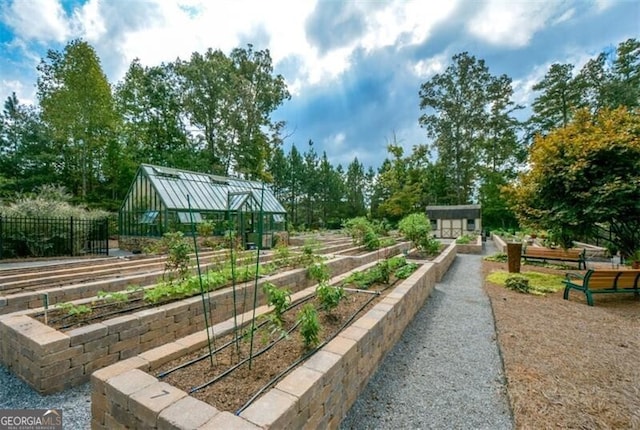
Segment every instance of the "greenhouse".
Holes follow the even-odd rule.
[[[259,244],[258,234],[262,232],[262,247],[271,247],[273,243],[274,233],[286,231],[286,211],[268,187],[261,182],[238,179],[157,166],[142,164],[139,169],[119,212],[119,230],[121,240],[133,237],[161,237],[165,232],[181,231],[185,233],[208,231],[216,235],[224,235],[228,230],[229,226],[233,226],[233,230],[241,234],[242,243],[247,247]]]

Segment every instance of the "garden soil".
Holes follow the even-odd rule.
[[[513,411],[516,428],[635,429],[640,428],[640,300],[632,294],[595,295],[595,307],[587,306],[584,294],[572,290],[569,300],[563,300],[563,290],[541,297],[515,292],[485,281],[485,289],[491,301],[495,319],[498,340],[504,363],[508,394]],[[507,264],[483,261],[483,278],[493,270],[507,270]],[[540,271],[565,275],[568,270],[559,270],[526,265],[521,271]]]

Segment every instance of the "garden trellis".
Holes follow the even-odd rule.
[[[215,234],[222,235],[227,231],[226,221],[236,220],[235,228],[240,233],[243,244],[256,244],[261,239],[263,249],[272,247],[274,233],[286,230],[286,211],[270,189],[261,182],[239,179],[145,164],[141,164],[119,212],[120,237],[159,237],[169,231],[182,231],[187,234],[191,233],[190,223],[192,219],[196,225],[207,222],[213,225]],[[262,237],[258,239],[259,203],[262,201],[263,215],[262,223],[263,231]],[[186,196],[190,197],[192,214],[190,214]]]

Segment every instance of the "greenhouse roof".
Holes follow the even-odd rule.
[[[203,211],[225,211],[229,209],[233,211],[258,212],[262,201],[262,211],[266,213],[274,213],[285,214],[286,210],[276,198],[271,190],[261,182],[231,178],[164,167],[142,164],[140,168],[148,178],[167,208],[171,210],[188,210],[190,205],[192,210]]]

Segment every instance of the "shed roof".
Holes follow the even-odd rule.
[[[188,210],[190,202],[191,209],[201,211],[226,211],[228,207],[232,210],[258,211],[262,201],[262,210],[266,213],[287,213],[284,208],[269,188],[261,182],[238,179],[165,167],[146,164],[141,164],[140,169],[147,176],[166,207],[171,210]]]
[[[427,214],[430,219],[471,219],[480,218],[481,214],[481,205],[475,205],[451,205],[427,206],[426,209]]]

